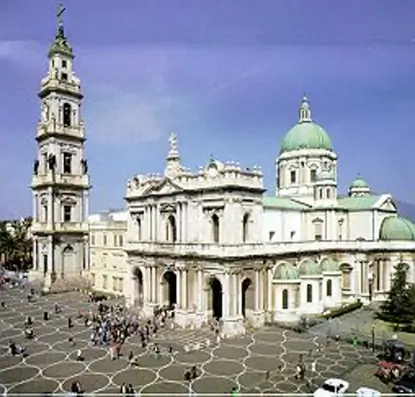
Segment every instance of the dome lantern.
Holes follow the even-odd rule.
[[[307,97],[304,94],[302,101],[299,111],[299,123],[310,122],[312,122],[311,114],[311,110],[309,105]]]

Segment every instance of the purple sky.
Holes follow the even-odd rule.
[[[194,170],[208,161],[211,154],[218,159],[239,161],[246,166],[257,164],[263,167],[268,194],[274,193],[274,164],[281,139],[297,120],[297,110],[303,93],[307,93],[311,103],[314,119],[329,132],[339,157],[340,191],[345,192],[348,185],[359,172],[367,180],[374,191],[392,193],[396,198],[414,202],[415,88],[415,0],[288,1],[216,0],[142,0],[102,1],[66,0],[65,28],[77,56],[75,69],[82,81],[85,95],[85,119],[88,137],[87,150],[94,188],[91,194],[91,211],[122,207],[126,181],[136,173],[162,172],[168,143],[167,138],[171,129],[178,134],[183,162]],[[49,0],[36,1],[18,0],[0,0],[0,7],[0,179],[2,186],[0,197],[0,218],[27,216],[31,213],[30,179],[36,150],[34,138],[39,106],[36,94],[47,67],[47,52],[56,30],[56,2]]]

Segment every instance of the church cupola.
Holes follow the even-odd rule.
[[[369,196],[371,192],[368,183],[358,175],[358,176],[352,183],[349,188],[348,192],[350,197],[356,197]]]
[[[335,174],[332,169],[327,169],[318,174],[316,180],[314,188],[314,199],[316,205],[326,205],[330,206],[336,203],[337,197],[337,186]]]
[[[166,160],[166,166],[164,174],[169,177],[174,178],[182,169],[180,161],[180,156],[178,146],[178,142],[177,135],[172,131],[169,138],[169,151]]]
[[[302,102],[299,111],[299,123],[313,122],[312,121],[311,114],[311,110],[309,105],[308,100],[306,96],[303,96]]]

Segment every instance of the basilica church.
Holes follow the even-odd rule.
[[[33,173],[33,212],[34,268],[30,278],[41,279],[48,288],[58,279],[80,276],[88,280],[95,289],[124,295],[128,304],[149,315],[162,304],[175,307],[175,319],[178,325],[199,327],[214,317],[220,319],[225,335],[243,334],[247,323],[259,328],[266,322],[295,322],[303,315],[314,315],[358,300],[366,302],[383,300],[390,287],[395,265],[401,262],[407,265],[409,279],[415,282],[415,225],[398,215],[398,209],[390,194],[373,194],[368,183],[359,176],[350,185],[346,196],[338,193],[338,158],[329,135],[313,118],[309,101],[304,97],[299,106],[297,119],[293,108],[293,125],[281,140],[275,163],[263,165],[275,168],[276,192],[265,191],[261,167],[247,167],[213,158],[194,173],[182,163],[178,136],[171,134],[163,174],[144,175],[139,173],[131,178],[126,186],[125,207],[122,211],[91,215],[88,211],[89,182],[87,161],[84,157],[85,133],[81,110],[82,94],[80,80],[74,75],[73,52],[65,36],[62,21],[59,21],[58,32],[49,53],[49,70],[41,85],[40,97],[42,110],[36,137],[38,154]]]

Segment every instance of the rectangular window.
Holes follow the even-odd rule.
[[[66,73],[62,73],[61,75],[61,79],[64,81],[68,81],[68,74]]]
[[[117,237],[119,236],[115,235],[113,237],[114,242],[113,240],[114,247],[117,247],[118,239],[117,241]]]
[[[71,206],[67,205],[66,204],[63,208],[63,221],[66,222],[71,222],[72,208]]]
[[[106,246],[107,244],[107,236],[105,233],[103,236],[103,245]]]
[[[326,195],[327,197],[325,198],[330,199],[331,197],[331,193],[329,187],[326,191]]]
[[[270,231],[269,234],[269,241],[272,242],[274,238],[275,234],[275,231]]]
[[[323,226],[322,222],[318,222],[314,224],[315,230],[315,240],[317,241],[321,241],[323,236],[322,235],[323,230]]]
[[[62,68],[67,68],[67,61],[66,60],[62,60]]]
[[[93,234],[91,234],[91,245],[95,245],[95,235]]]
[[[313,299],[313,289],[311,284],[307,284],[306,291],[306,295],[307,303],[312,303]]]
[[[119,246],[122,247],[123,245],[123,236],[121,235],[119,235]]]
[[[68,153],[63,153],[63,173],[66,174],[71,174],[72,170],[72,154]]]
[[[323,190],[321,187],[319,190],[319,199],[323,199]]]
[[[317,170],[313,169],[310,172],[310,181],[312,182],[316,182],[317,176]]]
[[[296,182],[296,171],[291,171],[290,174],[290,180],[291,184],[295,184]]]
[[[103,275],[103,288],[104,290],[108,288],[108,287],[107,283],[108,285],[107,275]]]
[[[43,218],[44,222],[48,222],[48,207],[49,206],[45,205],[43,207]]]

